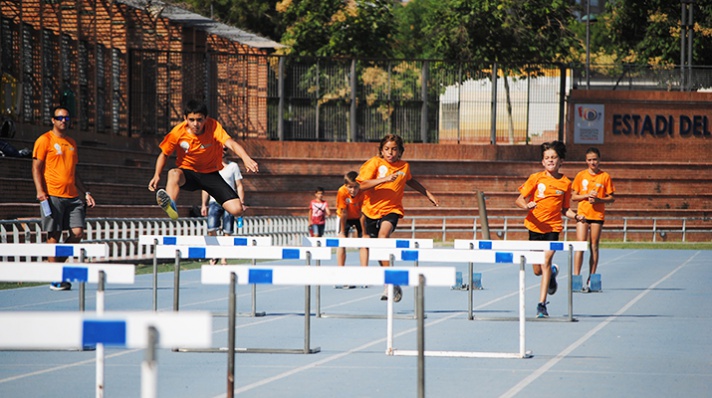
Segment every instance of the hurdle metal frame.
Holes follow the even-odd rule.
[[[489,251],[487,250],[509,250],[515,248],[520,249],[541,251],[541,252],[549,250],[556,251],[562,251],[567,250],[568,254],[567,266],[569,276],[567,285],[568,287],[568,313],[563,317],[531,318],[531,320],[540,321],[558,321],[575,322],[578,320],[573,317],[573,277],[573,251],[587,251],[589,247],[588,241],[538,241],[516,240],[468,240],[456,239],[454,242],[455,249],[461,250],[463,249]],[[510,318],[492,318],[492,320],[513,320]],[[471,286],[468,289],[471,303],[472,300],[472,291]],[[472,271],[472,264],[469,264],[469,274],[471,279]]]
[[[55,244],[47,243],[1,243],[0,250],[4,258],[11,257],[24,257],[31,258],[35,257],[39,258],[46,257],[69,257],[78,258],[80,263],[84,263],[89,258],[108,258],[109,254],[109,246],[105,243],[59,243]],[[85,282],[79,282],[79,310],[84,312],[85,306]],[[59,280],[49,281],[56,282]]]
[[[157,245],[154,254],[158,258],[166,259],[175,258],[174,277],[174,292],[173,311],[179,311],[180,265],[180,260],[186,258],[193,259],[216,258],[242,259],[257,260],[305,260],[307,265],[310,265],[312,260],[329,260],[331,256],[331,248],[316,248],[273,246],[194,246],[172,245]]]
[[[304,347],[299,349],[269,348],[216,348],[198,351],[204,352],[253,353],[274,353],[307,354],[316,353],[322,349],[310,347],[310,297],[309,290],[311,285],[322,285],[354,283],[367,284],[387,284],[392,288],[392,284],[405,285],[417,284],[418,275],[426,275],[434,286],[448,286],[454,282],[455,274],[455,267],[422,267],[416,270],[402,267],[329,267],[297,266],[214,266],[204,265],[201,269],[201,280],[203,284],[230,284],[229,307],[235,304],[235,284],[305,285],[304,336]],[[391,294],[388,303],[390,307],[390,320],[387,325],[388,333],[392,334],[392,317],[393,295]],[[229,330],[234,330],[234,314],[230,308]],[[228,337],[228,345],[234,341],[234,335]]]
[[[424,248],[433,249],[433,239],[396,239],[350,238],[316,237],[303,237],[302,246],[317,247],[344,248],[364,248],[368,249],[377,248],[392,248],[413,249]],[[325,317],[338,318],[379,319],[386,317],[382,315],[368,314],[353,314],[325,313],[321,311],[321,301],[320,286],[316,286],[316,313],[317,318]],[[398,316],[401,318],[409,319],[415,317],[415,310],[413,316]],[[393,266],[393,259],[389,258],[382,261],[389,261],[389,266]],[[321,266],[320,261],[316,260],[316,266]],[[415,261],[414,266],[419,266]]]
[[[157,282],[158,278],[157,271],[157,258],[155,254],[155,247],[159,245],[209,245],[232,246],[272,246],[272,238],[268,236],[214,236],[180,235],[141,235],[139,238],[139,246],[151,246],[153,250],[153,310],[157,312]],[[252,286],[252,296],[251,311],[248,313],[241,313],[240,316],[264,316],[265,312],[257,312],[256,307],[256,287]],[[256,262],[253,258],[253,266]]]
[[[468,351],[430,351],[424,350],[424,320],[419,316],[417,320],[418,329],[417,336],[417,350],[405,350],[395,349],[393,345],[393,339],[392,328],[389,326],[387,334],[387,347],[386,354],[394,356],[419,356],[419,367],[425,356],[449,357],[472,358],[515,358],[519,359],[533,357],[532,351],[526,351],[526,317],[524,316],[525,310],[525,263],[528,261],[525,255],[520,255],[519,284],[519,351],[514,353],[510,352],[490,352]],[[424,302],[422,290],[428,277],[420,279],[416,293],[417,313],[424,314]],[[390,304],[393,293],[393,287],[389,285],[388,293]],[[393,308],[389,307],[389,316]],[[389,325],[393,319],[389,317]]]

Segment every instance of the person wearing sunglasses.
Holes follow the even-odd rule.
[[[92,195],[78,176],[76,168],[78,161],[77,146],[75,140],[67,135],[70,119],[69,110],[60,106],[52,109],[52,129],[38,137],[34,144],[33,153],[32,173],[36,191],[36,198],[40,203],[41,229],[47,233],[47,243],[59,243],[63,232],[68,230],[69,234],[64,243],[77,243],[81,241],[84,234],[86,210],[85,206],[94,207],[95,201]],[[70,290],[72,285],[68,282],[55,282],[50,285],[51,290]],[[52,257],[47,260],[53,262],[62,262],[66,258]]]

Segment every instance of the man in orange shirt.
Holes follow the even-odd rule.
[[[559,234],[563,228],[562,215],[578,221],[581,217],[569,208],[571,197],[571,181],[559,171],[566,154],[566,147],[561,141],[553,141],[542,144],[542,164],[545,170],[531,175],[519,189],[520,194],[515,203],[519,207],[529,211],[523,225],[529,230],[529,240],[554,241],[559,241]],[[545,264],[533,264],[534,275],[542,276],[540,288],[540,298],[537,308],[537,318],[549,317],[546,305],[547,294],[554,295],[557,289],[556,275],[558,274],[558,266],[552,263],[554,251],[547,251],[545,255]]]
[[[191,191],[204,190],[218,202],[227,211],[235,217],[241,216],[244,210],[236,191],[226,183],[219,173],[222,168],[222,157],[223,147],[227,147],[242,159],[247,171],[258,172],[258,164],[249,157],[244,148],[230,137],[218,121],[208,116],[207,106],[202,101],[192,100],[186,104],[184,111],[184,121],[173,128],[164,138],[160,145],[161,151],[157,159],[153,178],[149,181],[148,190],[156,192],[157,203],[173,219],[178,219],[178,214],[175,204],[181,188]],[[166,189],[157,189],[161,174],[167,160],[175,151],[177,153],[176,168],[169,170]]]
[[[83,192],[87,207],[95,207],[95,200],[80,179],[76,171],[78,160],[76,141],[66,134],[70,120],[69,111],[63,107],[55,107],[52,111],[52,118],[53,128],[39,137],[35,142],[33,152],[32,174],[36,190],[36,197],[40,204],[41,226],[43,231],[47,231],[47,243],[58,243],[64,230],[69,230],[69,237],[64,241],[68,243],[78,243],[82,240],[85,224],[85,202],[81,200],[79,192]],[[72,285],[68,282],[55,282],[50,285],[51,290],[70,290]],[[51,262],[59,262],[64,259],[51,257],[47,260]]]

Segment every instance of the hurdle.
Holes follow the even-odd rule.
[[[268,236],[209,236],[179,235],[140,235],[139,240],[139,246],[152,246],[154,250],[153,261],[153,310],[157,312],[157,258],[155,255],[155,246],[162,245],[210,245],[233,246],[272,246],[272,239]],[[264,312],[258,313],[256,310],[256,290],[253,285],[252,294],[252,308],[250,313],[245,315],[254,316],[265,316]],[[255,261],[253,259],[253,266]]]
[[[173,310],[178,312],[179,308],[180,264],[180,259],[193,259],[216,258],[263,260],[305,260],[307,265],[310,265],[312,259],[317,260],[327,260],[331,258],[331,248],[323,248],[288,247],[280,246],[244,246],[236,247],[207,245],[209,246],[157,245],[155,249],[155,257],[164,259],[175,258]]]
[[[234,284],[304,285],[306,289],[304,308],[304,347],[299,349],[261,348],[236,348],[227,352],[279,353],[309,354],[319,352],[321,348],[310,348],[310,304],[309,285],[334,285],[351,283],[364,284],[392,284],[407,285],[417,283],[418,275],[425,275],[433,286],[445,286],[454,282],[455,272],[454,267],[421,267],[416,270],[404,268],[384,267],[326,267],[292,266],[215,266],[204,265],[201,269],[201,280],[203,284],[231,284],[230,295],[234,297]],[[392,339],[392,325],[393,295],[391,294],[388,301],[389,311],[388,332]],[[214,348],[207,352],[224,352],[226,348]],[[234,330],[234,318],[231,310],[231,320],[229,329]]]
[[[433,239],[392,239],[356,238],[307,237],[303,237],[302,246],[313,247],[348,248],[365,248],[369,249],[376,248],[400,248],[404,249],[433,248]],[[383,318],[383,315],[355,314],[349,314],[323,313],[321,310],[321,302],[320,287],[317,285],[315,298],[316,304],[316,317],[352,318],[373,319]],[[320,261],[316,261],[316,266],[320,266]]]
[[[484,250],[503,250],[518,249],[542,251],[549,251],[547,250],[559,251],[568,250],[568,271],[569,275],[568,282],[568,314],[562,318],[555,317],[543,318],[535,318],[539,321],[545,320],[552,321],[564,321],[573,322],[577,321],[573,316],[573,254],[574,251],[588,251],[588,241],[538,241],[516,240],[466,240],[456,239],[453,246],[457,249]],[[534,263],[544,263],[542,261]],[[469,271],[471,276],[472,270]]]
[[[0,324],[4,325],[0,338],[0,348],[14,350],[55,350],[80,349],[84,347],[100,345],[130,349],[146,349],[146,359],[142,364],[141,397],[146,398],[153,398],[157,396],[157,363],[155,353],[156,347],[169,348],[180,346],[199,348],[212,346],[212,316],[206,312],[159,313],[149,312],[127,312],[105,313],[101,315],[73,312],[0,312]],[[97,397],[104,393],[97,390]],[[54,331],[48,334],[47,330]]]
[[[23,243],[9,244],[5,243],[0,245],[0,252],[4,258],[9,257],[25,257],[30,258],[35,257],[39,258],[46,257],[69,257],[78,258],[81,264],[89,258],[107,258],[109,255],[109,248],[108,244],[89,243],[69,243],[65,244],[35,243]],[[79,282],[79,310],[84,312],[85,294],[85,286],[84,282]],[[50,282],[56,282],[60,279],[49,281]],[[43,280],[35,282],[45,282]]]
[[[392,329],[390,327],[387,336],[387,347],[386,354],[396,356],[419,356],[419,369],[425,356],[472,358],[528,358],[532,357],[531,351],[526,351],[525,322],[526,324],[525,309],[525,272],[524,267],[527,262],[533,260],[535,256],[531,256],[529,260],[525,255],[519,255],[519,348],[519,352],[488,352],[466,351],[428,351],[424,350],[424,319],[422,319],[424,312],[424,308],[423,287],[428,280],[427,276],[422,275],[414,285],[418,286],[416,289],[416,294],[418,333],[417,340],[418,350],[400,350],[394,348],[393,343]],[[510,263],[514,261],[513,253],[490,253],[495,254],[495,258],[499,257],[499,263]],[[393,285],[389,285],[388,292],[390,304],[393,293]],[[419,268],[412,273],[418,273],[421,268]],[[427,283],[433,285],[432,280]],[[409,257],[414,254],[410,253]]]

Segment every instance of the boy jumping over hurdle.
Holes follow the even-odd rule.
[[[242,159],[248,172],[258,172],[258,165],[246,152],[242,146],[232,139],[215,119],[208,117],[207,107],[202,101],[192,100],[186,104],[184,111],[184,121],[177,125],[168,133],[160,144],[161,152],[157,158],[154,176],[149,182],[148,189],[156,192],[157,204],[173,219],[178,219],[178,214],[175,202],[182,188],[190,191],[203,190],[207,192],[228,212],[238,218],[244,210],[236,191],[226,183],[219,173],[222,168],[222,157],[223,147],[227,147]],[[176,168],[169,170],[166,189],[157,189],[161,174],[167,160],[175,151],[177,155]]]

